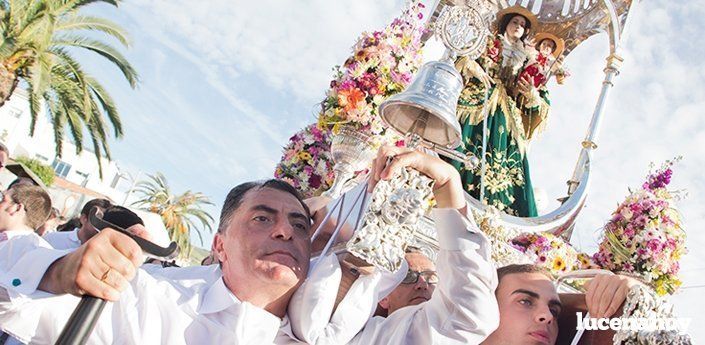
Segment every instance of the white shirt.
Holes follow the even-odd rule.
[[[295,294],[289,305],[289,314],[294,332],[299,338],[313,344],[401,344],[479,344],[499,326],[499,311],[494,292],[497,285],[496,270],[491,260],[489,242],[474,222],[469,220],[454,209],[434,209],[432,213],[438,234],[440,250],[436,264],[440,281],[429,301],[397,310],[387,318],[379,317],[370,318],[379,300],[387,295],[403,278],[407,270],[406,264],[395,277],[381,277],[374,275],[358,278],[339,305],[334,314],[330,316],[338,289],[340,274],[337,261],[323,260]],[[394,281],[390,290],[389,281]],[[331,266],[326,269],[318,269],[325,266]]]
[[[421,304],[402,308],[390,314],[387,318],[375,317],[369,320],[362,331],[349,344],[479,344],[499,326],[499,311],[495,295],[497,280],[496,270],[491,260],[489,242],[474,222],[469,220],[454,209],[433,209],[433,215],[436,225],[440,249],[436,265],[439,282],[430,300]]]
[[[74,250],[81,246],[81,242],[78,236],[79,227],[71,231],[54,232],[46,233],[43,237],[53,248],[58,249],[69,249]]]
[[[281,319],[266,311],[247,302],[239,301],[224,284],[221,271],[217,265],[182,268],[178,272],[178,279],[153,276],[140,269],[127,290],[122,293],[119,301],[107,304],[88,342],[90,344],[280,344],[298,343],[293,338],[287,318]],[[41,292],[36,292],[31,299],[25,299],[16,308],[34,311],[20,317],[19,313],[0,313],[0,320],[3,330],[24,342],[35,344],[54,344],[72,312],[80,299],[71,295],[54,296]],[[29,320],[40,318],[34,329],[30,330],[24,325]]]

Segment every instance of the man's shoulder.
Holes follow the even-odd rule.
[[[157,283],[165,283],[173,286],[179,289],[196,289],[199,287],[209,286],[219,279],[223,275],[217,265],[205,266],[175,267],[168,267],[166,268],[151,264],[147,264],[142,266],[139,270],[138,276],[143,280],[151,280]]]
[[[71,236],[72,232],[73,232],[77,230],[73,230],[69,231],[56,231],[47,233],[42,236],[47,242],[55,241],[59,240],[64,241]]]
[[[77,248],[75,241],[72,241],[71,238],[77,230],[75,229],[70,231],[52,232],[45,234],[42,238],[47,242],[57,249],[70,249]]]
[[[33,231],[15,230],[10,230],[6,231],[0,232],[0,245],[3,245],[7,243],[24,243],[34,245],[36,246],[49,247],[47,241]]]

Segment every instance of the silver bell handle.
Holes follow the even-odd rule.
[[[466,169],[474,171],[479,168],[480,164],[480,160],[473,154],[469,152],[466,154],[464,154],[452,149],[432,143],[426,141],[422,141],[421,145],[447,158],[463,163]]]

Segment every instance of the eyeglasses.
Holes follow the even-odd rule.
[[[401,284],[413,284],[417,283],[420,276],[424,278],[425,282],[429,284],[437,284],[439,281],[438,274],[434,271],[423,271],[419,272],[411,270],[410,269],[407,273],[406,277],[402,280]]]

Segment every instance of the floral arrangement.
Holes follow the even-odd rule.
[[[510,244],[512,239],[522,233],[518,230],[510,227],[505,227],[500,220],[500,212],[496,207],[490,206],[484,212],[477,210],[471,209],[475,222],[483,233],[488,236],[491,246],[491,257],[497,267],[502,267],[511,264],[529,264],[533,262],[519,250]]]
[[[555,275],[570,271],[580,267],[578,263],[578,254],[575,249],[561,238],[549,233],[526,233],[512,239],[511,243],[514,247],[532,258],[535,264],[545,268]]]
[[[275,178],[286,181],[299,190],[307,198],[319,195],[330,187],[334,179],[333,162],[330,152],[330,130],[320,127],[315,123],[306,127],[292,136],[284,150],[281,160],[275,171]]]
[[[357,129],[374,136],[385,135],[381,119],[377,113],[378,106],[390,96],[403,90],[411,81],[412,77],[422,62],[421,49],[422,45],[421,37],[425,30],[422,24],[423,15],[421,12],[425,6],[417,0],[411,2],[404,13],[383,30],[370,33],[363,33],[353,48],[353,54],[343,65],[335,68],[335,78],[331,83],[325,99],[322,103],[319,119],[321,126],[332,126],[333,133],[338,133],[340,125],[353,125]]]
[[[680,268],[679,260],[686,252],[685,237],[679,213],[674,207],[674,201],[678,199],[678,193],[669,191],[667,187],[671,180],[673,163],[680,161],[680,157],[663,164],[660,169],[653,171],[653,167],[641,189],[633,192],[618,207],[604,228],[604,237],[600,243],[598,251],[593,257],[595,262],[608,269],[637,275],[652,286],[659,295],[673,294],[681,284],[678,274]]]

